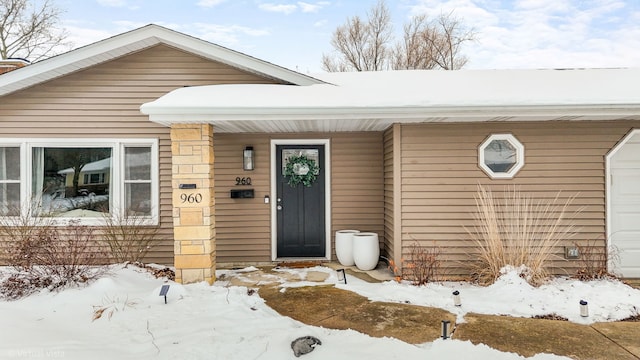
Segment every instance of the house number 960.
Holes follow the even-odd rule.
[[[251,185],[251,178],[249,177],[236,177],[236,185]]]
[[[181,194],[181,199],[182,203],[200,203],[202,200],[202,195],[199,193],[195,193],[197,194]]]

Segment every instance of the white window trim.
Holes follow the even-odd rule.
[[[16,139],[9,138],[9,139],[0,138],[0,147],[18,147],[21,161],[21,164],[23,159],[24,151],[24,144],[22,140]],[[9,180],[1,181],[0,183],[9,184],[16,184],[16,183],[20,184],[20,189],[23,189],[22,183],[25,175],[23,171],[23,167],[21,166],[19,175],[20,179],[17,181],[13,180]],[[20,194],[19,199],[20,204],[22,204],[22,194]]]
[[[31,197],[32,167],[32,149],[39,147],[63,147],[67,148],[98,147],[108,147],[112,149],[111,190],[114,194],[110,198],[110,208],[119,211],[124,210],[120,207],[125,203],[124,195],[124,148],[140,146],[151,147],[151,214],[144,223],[150,225],[158,225],[159,219],[159,140],[152,138],[135,138],[131,139],[125,138],[94,138],[90,139],[84,138],[32,138],[28,139],[0,138],[0,146],[17,146],[21,147],[20,156],[21,167],[20,172],[20,203],[24,204]],[[55,222],[59,225],[66,225],[70,221],[77,221],[82,225],[105,225],[104,219],[98,218],[65,218],[64,221]]]
[[[483,141],[478,148],[478,165],[491,179],[511,179],[521,170],[525,163],[524,146],[514,135],[506,133],[504,134],[493,134]],[[516,150],[516,162],[512,168],[508,172],[496,173],[485,164],[484,150],[491,142],[496,140],[507,140]]]

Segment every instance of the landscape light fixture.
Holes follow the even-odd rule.
[[[442,330],[442,339],[445,340],[449,338],[449,331],[450,321],[448,320],[442,320],[442,326],[441,324]]]
[[[346,286],[347,282],[347,281],[345,269],[338,269],[336,270],[338,277],[338,281],[343,281]]]
[[[588,302],[584,300],[580,300],[579,305],[580,303],[580,313],[581,317],[587,317],[589,316],[588,307]]]
[[[243,151],[243,170],[248,171],[254,170],[254,151],[253,146],[246,146]]]
[[[167,303],[167,294],[169,290],[170,286],[171,285],[162,285],[159,296],[164,296],[164,301],[166,305]]]
[[[454,305],[459,307],[460,305],[461,307],[461,301],[460,292],[457,290],[456,290],[452,293],[453,295]]]

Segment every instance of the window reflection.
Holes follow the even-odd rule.
[[[110,206],[109,198],[112,161],[111,162],[112,149],[107,147],[103,148],[62,148],[34,147],[32,155],[32,195],[37,201],[36,207],[39,215],[69,217],[100,217],[104,213],[108,213]]]
[[[494,172],[497,173],[507,173],[516,163],[517,149],[507,140],[493,140],[485,147],[484,154],[485,165]]]

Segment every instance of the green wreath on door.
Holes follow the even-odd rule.
[[[302,183],[305,187],[311,187],[316,180],[319,173],[319,168],[315,161],[304,155],[295,156],[295,155],[288,158],[284,172],[284,176],[288,178],[288,183],[291,187],[295,187]]]

